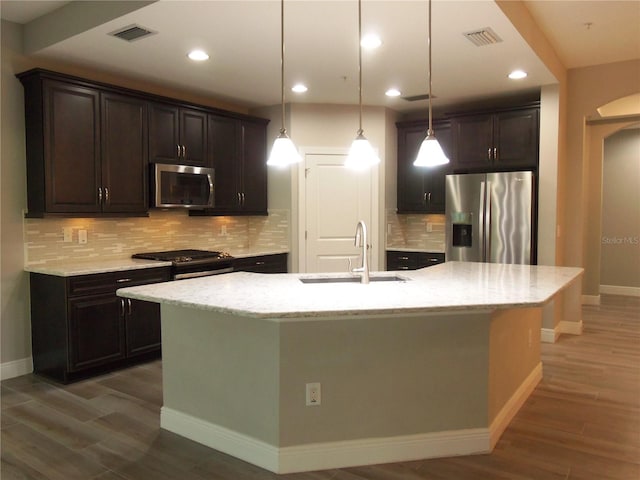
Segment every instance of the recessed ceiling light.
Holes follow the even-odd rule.
[[[525,71],[521,70],[514,70],[507,76],[511,79],[522,79],[527,77],[527,73]]]
[[[308,89],[305,85],[301,84],[295,84],[291,89],[293,92],[298,93],[303,93],[307,91]]]
[[[386,96],[393,97],[397,97],[401,95],[401,92],[397,89],[393,88],[389,88],[385,93]]]
[[[366,49],[374,49],[379,47],[382,43],[382,42],[379,36],[374,34],[368,34],[363,37],[361,41],[361,46]]]
[[[195,61],[203,61],[209,59],[209,55],[205,52],[202,50],[194,50],[188,53],[188,58]]]

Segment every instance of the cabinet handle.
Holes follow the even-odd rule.
[[[98,189],[99,202],[97,203],[102,204],[103,194],[102,188],[100,186]]]
[[[124,317],[125,313],[125,301],[124,299],[120,299],[121,315],[122,316]]]
[[[434,263],[438,262],[439,260],[436,258],[429,258],[428,261]]]
[[[104,189],[105,193],[105,203],[108,204],[109,204],[109,190],[106,186]]]
[[[245,194],[243,191],[241,194],[241,206],[244,206],[245,204]]]
[[[130,282],[131,280],[131,278],[120,278],[122,279],[117,279],[116,282],[119,283],[123,283]]]
[[[132,314],[132,304],[131,299],[127,299],[128,311],[128,315],[131,316]]]
[[[488,148],[487,152],[488,158],[488,160],[491,160],[492,159],[492,155],[491,152],[492,152],[491,148]]]
[[[409,270],[409,267],[407,266],[399,266],[398,270]]]
[[[181,150],[180,145],[177,145],[177,157],[179,158],[181,155]]]
[[[265,265],[265,262],[263,261],[256,261],[255,264],[256,266],[260,266]]]
[[[241,194],[239,191],[237,194],[238,205],[241,206]]]
[[[423,199],[423,203],[426,204],[427,204],[427,194],[428,193],[424,192]]]
[[[406,256],[402,256],[404,257],[398,257],[399,260],[408,260],[410,259]]]
[[[497,160],[497,147],[494,147],[493,150],[493,159],[494,161]]]
[[[429,192],[428,195],[428,202],[426,203],[430,204],[431,198],[431,192]]]
[[[186,148],[183,144],[182,149],[182,157],[185,158],[186,158]]]

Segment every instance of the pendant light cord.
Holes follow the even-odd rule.
[[[359,126],[358,135],[363,135],[362,124],[362,52],[361,37],[362,39],[361,30],[361,0],[358,0],[358,59],[359,67],[358,65],[359,83]]]
[[[286,133],[285,122],[285,93],[284,70],[284,57],[285,53],[284,34],[284,0],[281,0],[281,95],[282,117],[282,126],[280,132],[282,134]]]
[[[428,81],[429,83],[428,88],[428,92],[429,124],[428,128],[427,137],[434,134],[432,126],[432,69],[431,36],[431,20],[432,16],[431,11],[431,0],[428,0]]]

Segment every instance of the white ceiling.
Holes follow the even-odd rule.
[[[211,0],[205,1],[161,0],[62,39],[32,53],[36,57],[48,57],[208,95],[249,107],[272,105],[280,103],[280,2],[276,0]],[[556,81],[492,0],[434,0],[433,5],[433,95],[436,108],[484,97],[531,91]],[[287,90],[287,101],[315,103],[358,103],[357,1],[340,0],[287,0],[285,4],[286,80],[287,87],[299,81],[308,85],[309,91],[301,96]],[[400,98],[390,99],[383,94],[390,87],[396,87],[407,97],[427,92],[427,1],[400,1],[362,0],[362,33],[377,32],[384,43],[375,51],[363,53],[363,100],[365,104],[386,106],[400,112],[426,108],[426,101],[410,102]],[[562,61],[570,67],[640,58],[640,1],[526,1],[526,5],[556,49]],[[1,18],[25,24],[41,36],[65,26],[69,31],[79,24],[77,11],[70,11],[73,2],[3,1]],[[490,26],[504,42],[476,48],[462,33]],[[107,35],[132,23],[159,33],[131,43]],[[207,50],[211,57],[209,61],[195,64],[186,58],[186,53],[195,46]],[[512,81],[506,76],[515,67],[530,72],[526,80]],[[46,23],[48,13],[59,24]]]

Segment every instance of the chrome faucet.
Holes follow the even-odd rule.
[[[359,273],[361,277],[361,283],[365,284],[369,284],[369,270],[367,254],[368,245],[367,242],[367,231],[365,223],[361,220],[357,224],[354,242],[354,245],[362,248],[362,262],[360,267],[352,269],[352,273]]]

